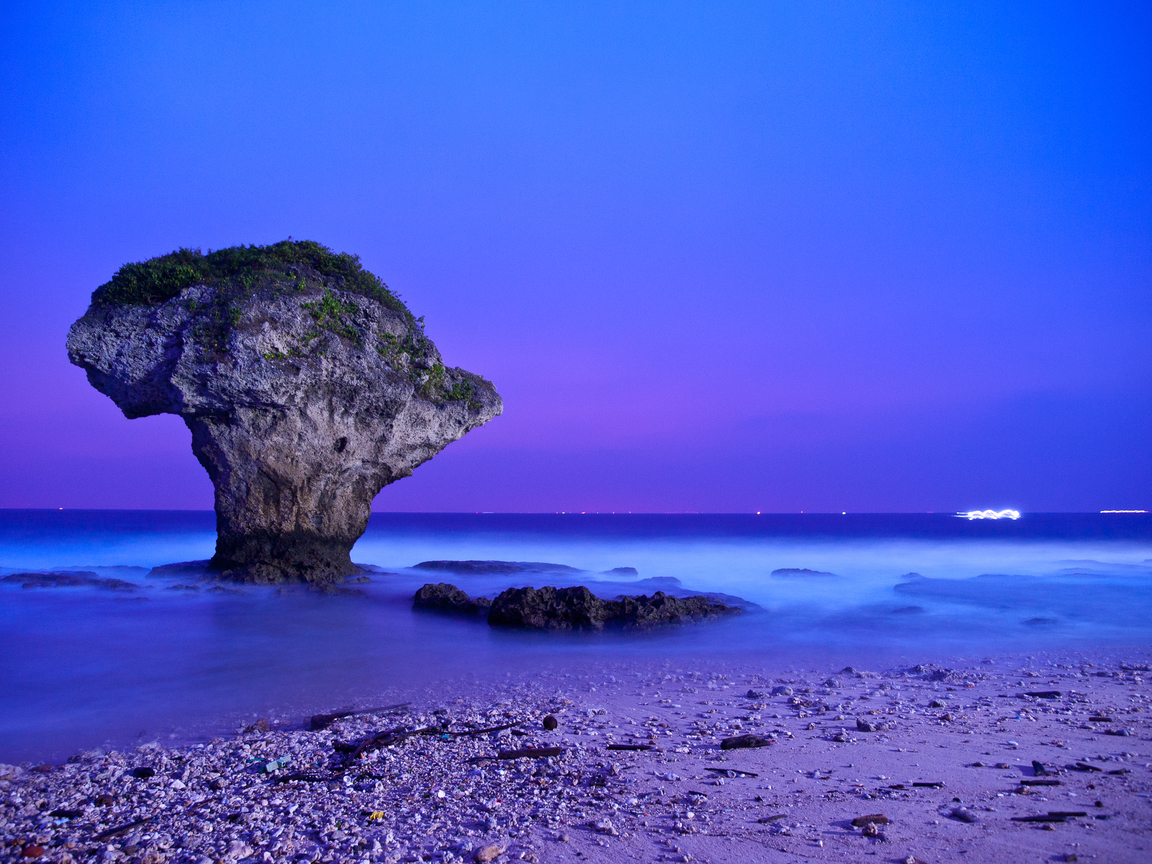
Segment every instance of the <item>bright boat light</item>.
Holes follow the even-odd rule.
[[[1007,509],[998,511],[987,509],[985,510],[975,510],[957,513],[957,517],[966,518],[970,520],[983,519],[1003,519],[1005,518],[1015,520],[1020,518],[1020,512],[1012,509]]]

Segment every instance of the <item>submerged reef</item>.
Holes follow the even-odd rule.
[[[315,242],[289,240],[267,246],[241,246],[205,253],[187,249],[123,267],[93,294],[88,312],[72,325],[67,342],[69,359],[130,418],[169,413],[182,417],[192,433],[192,449],[214,483],[218,544],[209,568],[221,578],[255,583],[332,582],[359,572],[348,554],[367,526],[372,498],[386,485],[407,475],[452,442],[501,413],[503,404],[493,385],[478,375],[444,365],[423,324],[381,280],[361,267],[358,257],[334,252]]]

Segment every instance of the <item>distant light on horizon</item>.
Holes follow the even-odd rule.
[[[1113,510],[1101,510],[1100,514],[1117,513],[1133,513],[1140,514],[1149,512],[1143,509],[1115,509]]]
[[[1019,511],[1012,509],[1007,509],[998,511],[988,509],[984,510],[975,510],[957,513],[956,517],[966,518],[970,520],[983,519],[1001,519],[1006,518],[1014,520],[1019,519],[1021,515]]]

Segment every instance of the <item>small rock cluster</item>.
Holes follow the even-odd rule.
[[[602,630],[608,627],[639,629],[711,619],[740,612],[739,608],[702,595],[678,598],[657,590],[653,595],[621,596],[613,600],[598,599],[586,586],[508,588],[491,601],[482,597],[473,599],[456,586],[445,583],[428,583],[415,593],[414,607],[421,610],[471,617],[485,617],[490,626],[534,630]]]

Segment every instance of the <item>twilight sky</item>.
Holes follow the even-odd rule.
[[[1014,507],[1027,511],[1152,507],[1152,19],[1148,3],[750,3],[230,2],[2,3],[0,23],[0,507],[211,508],[211,488],[178,417],[127,420],[66,361],[65,331],[119,265],[175,249],[310,238],[362,257],[427,323],[446,360],[494,380],[506,412],[378,496],[375,510],[911,511]]]

